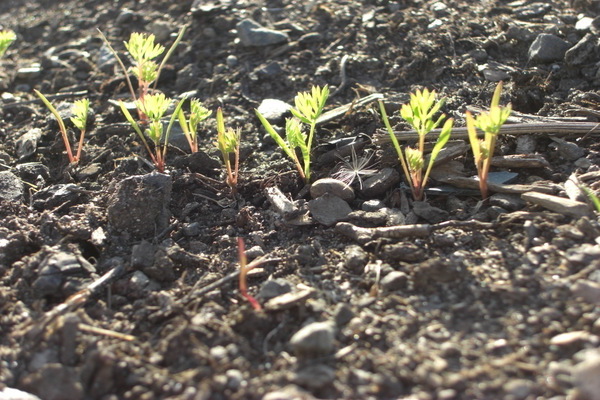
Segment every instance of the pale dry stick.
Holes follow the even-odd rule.
[[[489,223],[472,220],[467,221],[448,221],[436,224],[424,224],[402,225],[385,227],[371,228],[367,228],[359,227],[347,222],[340,222],[336,224],[335,231],[344,235],[354,240],[359,243],[364,244],[370,241],[381,238],[388,238],[399,239],[411,237],[428,237],[434,232],[442,229],[451,228],[484,229],[491,229],[495,227],[496,223]]]
[[[90,297],[97,293],[104,286],[122,276],[125,272],[124,264],[120,264],[110,270],[98,279],[94,281],[84,289],[70,296],[62,303],[57,305],[49,311],[44,314],[35,324],[31,329],[27,329],[32,322],[27,322],[17,330],[17,335],[21,334],[26,336],[30,339],[34,339],[44,332],[45,328],[53,321],[60,316],[74,310],[88,301]]]
[[[546,122],[540,123],[506,124],[501,127],[500,132],[501,135],[514,135],[545,134],[559,136],[567,136],[600,135],[600,124],[595,122]],[[417,132],[413,130],[401,132],[395,133],[396,138],[400,141],[415,141],[419,138]],[[376,144],[380,145],[388,143],[391,141],[386,131],[378,130],[373,140]],[[453,139],[464,139],[468,138],[468,133],[466,127],[455,127],[452,132]],[[434,129],[429,134],[431,139],[436,139],[441,131],[440,129]],[[478,133],[483,136],[481,132]]]
[[[342,91],[345,87],[347,84],[347,77],[346,70],[347,64],[349,57],[346,53],[342,58],[340,62],[340,84],[336,89],[336,90],[331,93],[330,97],[332,97],[336,95]]]

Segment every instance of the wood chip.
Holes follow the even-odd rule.
[[[543,207],[561,214],[564,214],[575,217],[592,216],[592,212],[587,204],[569,199],[538,192],[526,192],[521,195],[522,199],[529,202]]]

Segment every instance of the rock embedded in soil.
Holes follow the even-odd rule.
[[[565,54],[570,47],[569,43],[555,35],[551,34],[543,33],[538,35],[529,48],[528,55],[529,62],[538,61],[544,63],[558,61],[562,60]]]
[[[295,354],[299,356],[307,358],[325,356],[331,354],[334,348],[334,336],[335,328],[333,322],[313,322],[303,327],[294,334],[290,340],[290,344]]]
[[[22,181],[16,175],[9,171],[2,171],[0,174],[0,199],[5,200],[17,202],[22,202],[24,193]]]
[[[413,212],[418,216],[424,219],[428,222],[433,224],[441,222],[447,220],[449,216],[448,212],[439,208],[431,206],[428,202],[422,201],[414,201],[413,204]]]
[[[277,99],[264,99],[259,106],[257,110],[264,118],[273,123],[277,123],[282,122],[286,114],[288,114],[292,106],[285,102],[281,100]]]
[[[337,179],[331,178],[323,178],[316,181],[311,185],[310,190],[311,197],[315,199],[327,193],[338,197],[347,202],[353,201],[355,196],[353,189],[348,185],[344,182]]]
[[[253,20],[245,19],[238,23],[236,27],[238,32],[238,36],[244,46],[248,46],[261,47],[284,43],[290,39],[287,34],[283,32],[265,28]]]
[[[360,192],[366,197],[373,198],[382,195],[400,182],[400,175],[394,168],[383,168],[381,171],[364,180],[363,187]]]
[[[345,248],[345,257],[344,266],[349,270],[355,273],[362,273],[369,260],[369,254],[361,247],[357,245],[351,245]]]
[[[125,232],[136,238],[143,238],[154,237],[169,225],[170,212],[168,208],[171,199],[172,181],[170,176],[158,173],[151,173],[146,175],[131,176],[120,181],[116,186],[108,201],[107,214],[108,220],[112,229],[118,232]]]
[[[383,277],[380,282],[381,286],[384,291],[389,292],[399,290],[405,288],[407,284],[408,280],[408,275],[401,271],[392,271]]]
[[[347,217],[352,211],[347,202],[336,196],[326,193],[326,194],[316,199],[309,201],[308,206],[313,218],[320,223],[326,226],[331,226]]]
[[[335,378],[335,370],[327,365],[319,364],[315,365],[311,365],[301,369],[294,374],[293,379],[295,383],[312,391],[317,390],[331,384]]]
[[[600,379],[597,378],[600,376],[600,350],[588,350],[584,353],[583,360],[574,367],[573,371],[573,375],[577,387],[584,395],[586,399],[593,400],[600,400]]]

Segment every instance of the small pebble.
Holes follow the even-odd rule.
[[[331,178],[323,178],[316,181],[311,185],[310,190],[311,197],[315,199],[327,193],[338,197],[343,200],[348,202],[353,200],[355,196],[352,188],[344,182],[337,179]]]
[[[334,325],[330,322],[313,322],[303,327],[294,334],[290,340],[290,344],[295,354],[299,356],[312,357],[316,357],[331,354],[334,348]]]

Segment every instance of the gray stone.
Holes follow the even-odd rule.
[[[0,399],[5,400],[42,400],[36,396],[18,389],[5,387],[0,390]]]
[[[137,238],[145,238],[152,237],[166,229],[169,223],[170,213],[168,208],[171,198],[172,181],[170,176],[158,173],[152,173],[147,175],[133,176],[120,181],[111,195],[108,202],[107,213],[109,223],[113,230],[125,232]]]
[[[238,35],[243,45],[248,46],[254,46],[258,47],[284,43],[288,41],[289,37],[286,33],[266,28],[254,21],[249,19],[244,19],[237,24],[236,27],[238,31]]]
[[[330,322],[315,322],[307,325],[302,328],[295,333],[290,340],[290,344],[295,354],[304,357],[316,357],[328,355],[332,353],[334,349],[334,324]]]
[[[257,296],[260,300],[261,299],[265,301],[290,292],[292,291],[292,284],[288,281],[281,278],[268,280],[263,283]]]
[[[335,378],[335,370],[329,366],[317,364],[315,365],[308,366],[296,372],[293,379],[299,385],[313,391],[331,384]]]
[[[552,137],[552,140],[555,142],[558,153],[564,158],[569,161],[574,161],[584,156],[584,150],[575,143],[566,141],[562,139],[556,137]]]
[[[310,193],[313,199],[315,199],[327,193],[338,197],[347,202],[352,201],[355,197],[353,189],[348,185],[346,183],[334,178],[323,178],[316,181],[311,185],[310,189]]]
[[[570,288],[574,296],[583,298],[586,301],[592,304],[600,305],[600,283],[584,280],[579,280]]]
[[[588,33],[565,53],[564,60],[569,66],[576,66],[584,64],[596,59],[600,51],[600,40],[597,35]]]
[[[275,99],[264,99],[259,106],[257,110],[264,118],[273,123],[277,123],[283,121],[286,114],[288,114],[292,106],[285,102],[281,100]]]
[[[367,197],[375,197],[383,194],[400,182],[400,175],[394,168],[383,168],[381,171],[364,180],[363,187],[361,191],[362,194]]]
[[[345,257],[344,266],[349,270],[356,273],[362,273],[365,266],[369,260],[369,254],[365,251],[360,246],[356,245],[351,245],[346,248],[345,253]]]
[[[532,391],[533,382],[523,379],[514,379],[504,384],[503,388],[506,394],[512,399],[517,400],[524,399],[528,397]]]
[[[384,202],[378,199],[373,199],[364,202],[361,207],[363,211],[372,212],[377,211],[385,207],[385,206]]]
[[[239,63],[239,62],[238,58],[234,55],[228,55],[226,59],[226,65],[231,68],[236,67]]]
[[[524,135],[516,137],[516,147],[515,154],[530,154],[534,153],[537,146],[537,140],[535,136],[531,135]]]
[[[422,201],[414,201],[413,204],[413,212],[418,216],[424,219],[430,223],[438,223],[447,220],[449,216],[448,212],[439,208],[431,206],[428,202]]]
[[[589,17],[583,17],[577,21],[575,25],[575,29],[579,31],[586,31],[590,29],[594,20],[593,18]]]
[[[19,202],[23,201],[23,197],[24,193],[23,184],[20,179],[16,175],[9,171],[2,171],[0,174],[0,199],[10,201]]]
[[[384,276],[381,280],[381,286],[384,291],[394,291],[402,289],[406,287],[408,280],[408,276],[406,273],[399,271],[393,271]]]
[[[24,158],[29,156],[35,153],[37,149],[37,145],[41,138],[43,134],[42,130],[39,128],[34,128],[29,130],[18,138],[16,141],[16,153],[19,158]]]
[[[85,191],[81,187],[74,184],[57,184],[42,189],[32,195],[32,206],[36,209],[41,210],[47,208],[52,208],[60,206],[72,205],[80,202],[85,195]]]
[[[320,223],[326,226],[331,226],[347,217],[352,211],[347,202],[336,196],[331,195],[327,193],[319,198],[309,201],[308,207],[313,218]]]
[[[584,359],[573,368],[573,376],[575,379],[575,383],[579,390],[584,393],[586,399],[593,400],[600,400],[600,379],[597,378],[600,377],[600,351],[596,350],[589,350],[584,355]]]
[[[529,48],[528,55],[529,62],[553,62],[562,60],[570,46],[569,43],[555,35],[542,33],[538,35]]]
[[[386,220],[386,224],[387,226],[391,226],[404,225],[406,222],[406,218],[404,214],[398,209],[394,208],[386,208],[381,211],[385,211],[385,212],[387,216]]]
[[[419,247],[413,243],[405,242],[393,243],[395,244],[384,245],[381,250],[381,257],[386,260],[390,261],[417,262],[423,260],[425,257],[425,252]]]
[[[511,211],[515,211],[523,208],[526,204],[518,195],[514,195],[502,193],[497,193],[489,197],[489,201],[491,205],[500,207],[506,210]]]

